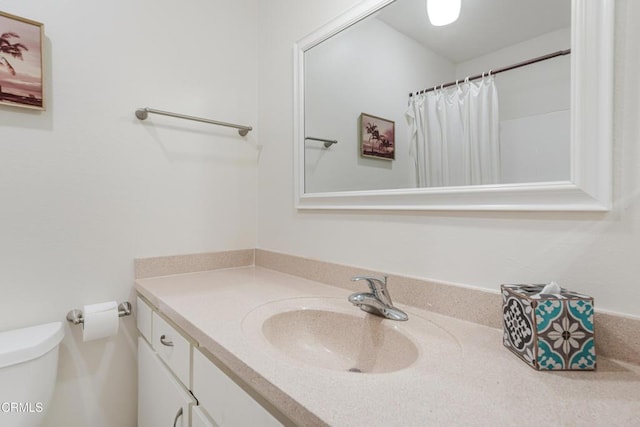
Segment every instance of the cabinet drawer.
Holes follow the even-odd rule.
[[[167,364],[181,382],[189,389],[191,389],[190,376],[190,357],[191,347],[189,341],[185,338],[171,325],[155,312],[153,312],[153,322],[152,333],[153,339],[152,344],[154,349],[162,360]]]
[[[142,335],[148,342],[152,342],[152,310],[150,306],[143,300],[139,297],[137,297],[137,303],[136,301],[137,310],[136,315],[137,327]]]
[[[282,426],[282,424],[215,365],[199,351],[195,349],[193,363],[194,374],[193,379],[193,392],[202,407],[218,426],[225,427],[243,427],[250,426],[271,427]]]

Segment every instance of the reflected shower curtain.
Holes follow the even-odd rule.
[[[410,155],[415,172],[415,183],[417,187],[434,187],[500,183],[499,121],[497,92],[493,76],[487,76],[477,83],[466,81],[458,85],[443,89],[437,89],[425,94],[415,95],[410,98],[406,118],[409,125],[410,145]]]

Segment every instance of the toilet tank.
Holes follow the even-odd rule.
[[[56,380],[59,344],[64,336],[62,322],[55,322],[46,324],[4,332],[0,332],[0,426],[28,427],[41,425],[50,402]]]

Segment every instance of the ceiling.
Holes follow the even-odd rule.
[[[571,26],[571,0],[463,0],[459,19],[450,25],[439,27],[432,26],[429,21],[426,9],[426,0],[397,0],[379,12],[377,18],[409,37],[414,39],[428,48],[456,63],[468,60],[535,37],[550,32]]]

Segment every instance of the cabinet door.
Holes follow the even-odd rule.
[[[219,426],[209,419],[202,409],[198,406],[192,406],[192,420],[191,418],[192,423],[191,427],[217,427]]]
[[[167,368],[160,360],[143,338],[139,336],[138,341],[138,427],[189,427],[190,406],[195,402],[192,397],[172,375]]]
[[[203,355],[200,351],[194,350],[193,355],[193,391],[201,406],[219,427],[281,427],[282,424],[232,380]]]

